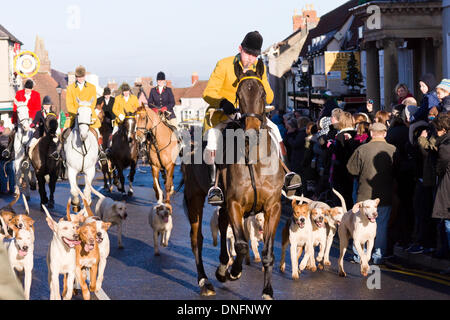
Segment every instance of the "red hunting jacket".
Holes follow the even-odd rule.
[[[29,117],[34,120],[36,113],[41,110],[41,99],[40,94],[36,91],[33,90],[31,94],[30,100],[28,102],[29,113]],[[16,95],[15,99],[19,102],[26,101],[25,94],[25,90],[21,90],[16,93]],[[13,124],[17,124],[17,107],[15,103],[14,102],[13,111],[12,122]]]

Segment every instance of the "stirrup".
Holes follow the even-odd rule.
[[[7,149],[5,149],[2,153],[2,157],[6,159],[10,158],[11,154],[11,152]]]
[[[222,205],[224,201],[224,198],[223,193],[221,189],[217,187],[211,187],[209,191],[208,192],[208,197],[207,195],[208,201],[208,202],[210,205],[217,206]]]
[[[61,157],[58,151],[54,151],[50,156],[53,160],[58,161],[62,158]]]
[[[289,191],[296,190],[302,186],[302,184],[301,177],[297,174],[293,172],[289,172],[291,173],[286,174],[285,179],[285,189]]]

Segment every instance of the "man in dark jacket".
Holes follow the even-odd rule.
[[[163,72],[159,72],[157,76],[157,86],[151,90],[150,95],[148,100],[148,104],[149,108],[153,108],[155,112],[161,111],[163,112],[167,111],[169,113],[168,118],[170,124],[176,126],[176,117],[173,109],[175,105],[175,101],[173,93],[171,88],[167,87],[165,74]]]
[[[374,264],[383,264],[383,259],[386,255],[387,243],[387,234],[388,224],[392,207],[392,200],[394,180],[394,175],[398,161],[397,156],[396,147],[387,143],[385,139],[387,133],[387,129],[385,125],[380,123],[375,123],[370,128],[372,139],[370,142],[359,147],[354,153],[347,164],[347,168],[350,174],[359,177],[358,199],[357,203],[371,199],[380,199],[380,203],[378,208],[377,227],[376,239],[372,256]]]
[[[105,151],[108,147],[109,138],[113,130],[113,124],[116,116],[113,112],[114,102],[115,104],[115,98],[111,96],[111,89],[108,87],[106,87],[103,92],[103,96],[97,100],[97,105],[102,106],[103,114],[104,112],[104,117],[101,126],[99,130],[102,137],[103,142],[102,146]]]
[[[437,132],[438,137],[437,142],[439,156],[438,157],[436,170],[439,181],[433,212],[433,218],[441,219],[445,220],[446,233],[447,233],[448,246],[450,249],[450,117],[448,113],[442,113],[433,122]]]
[[[440,102],[437,96],[436,90],[435,90],[437,83],[435,78],[433,74],[426,74],[421,78],[420,82],[420,89],[424,96],[420,108],[413,115],[410,120],[411,123],[422,120],[426,120],[430,109],[434,107],[438,107]]]

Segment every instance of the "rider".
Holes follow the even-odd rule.
[[[261,53],[263,39],[258,30],[247,34],[240,47],[238,55],[223,59],[218,62],[215,69],[212,74],[203,95],[204,100],[210,105],[206,113],[204,127],[207,132],[208,143],[205,154],[205,162],[207,162],[211,185],[211,188],[208,193],[208,201],[210,204],[217,205],[223,202],[224,198],[222,190],[215,186],[216,182],[216,170],[215,159],[218,139],[217,130],[224,129],[229,116],[234,117],[238,112],[237,105],[232,102],[236,102],[237,82],[237,77],[234,70],[235,64],[240,64],[245,74],[248,70],[256,71],[256,66],[258,61],[258,57]],[[285,178],[285,188],[292,191],[301,186],[301,177],[292,172],[288,172]],[[269,104],[273,102],[274,94],[268,82],[266,71],[263,73],[262,83],[266,92],[266,102]],[[274,123],[267,119],[267,124],[275,135],[281,147],[281,150],[284,150],[282,139],[278,129]],[[282,161],[286,163],[284,154]],[[220,108],[224,111],[215,110]]]
[[[135,95],[131,94],[131,87],[126,83],[122,83],[121,90],[122,94],[116,97],[114,105],[112,111],[116,117],[113,131],[112,136],[117,132],[120,125],[125,120],[127,112],[128,113],[136,114],[139,104],[138,98]]]
[[[177,122],[175,114],[173,110],[175,104],[175,100],[173,92],[171,88],[167,87],[166,78],[165,74],[162,72],[157,73],[157,87],[153,88],[150,93],[148,101],[148,106],[154,110],[157,114],[159,111],[163,112],[167,112],[168,124],[174,127],[174,132],[177,127]]]
[[[101,125],[96,113],[95,110],[97,99],[96,86],[86,81],[86,69],[82,66],[76,67],[75,73],[76,81],[67,87],[66,104],[69,115],[66,121],[64,130],[61,136],[61,142],[56,152],[60,153],[61,149],[75,124],[75,120],[77,116],[79,105],[77,99],[81,101],[92,101],[90,106],[92,110],[91,125],[90,127],[96,131],[98,139],[100,142],[100,136],[99,129]],[[99,142],[99,155],[100,159],[104,158],[105,155]]]
[[[35,129],[33,137],[29,144],[28,153],[31,160],[31,154],[33,149],[41,137],[43,136],[44,132],[45,120],[48,114],[52,112],[52,106],[53,104],[51,100],[50,96],[45,96],[42,103],[42,109],[37,112],[32,125]],[[60,159],[59,158],[59,154],[52,153],[54,154],[50,155],[56,160]]]
[[[27,105],[29,110],[29,118],[34,120],[36,114],[41,108],[41,98],[39,92],[33,90],[34,84],[33,80],[29,79],[25,82],[24,90],[17,91],[15,98],[15,101],[20,102],[28,101]],[[17,132],[18,121],[17,114],[17,106],[14,102],[13,109],[12,122],[15,126],[15,131]],[[13,145],[13,139],[10,139],[8,146],[4,151],[3,154],[5,158],[9,158],[11,155],[12,143]],[[11,135],[13,138],[14,134]]]

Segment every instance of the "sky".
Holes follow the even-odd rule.
[[[293,31],[292,17],[296,8],[300,12],[305,5],[313,3],[320,17],[346,2],[346,0],[323,1],[291,0],[230,0],[226,1],[210,0],[166,0],[162,1],[134,0],[23,0],[19,1],[3,0],[0,15],[0,23],[24,44],[23,50],[34,50],[36,36],[43,38],[52,64],[52,68],[64,72],[74,71],[78,65],[84,65],[88,71],[99,76],[101,85],[106,85],[108,80],[135,82],[136,77],[147,76],[155,78],[158,71],[165,71],[167,79],[172,80],[175,87],[190,86],[192,72],[197,72],[201,80],[208,80],[217,62],[221,59],[236,54],[239,46],[246,34],[251,31],[258,30],[264,38],[263,50],[289,36]]]

